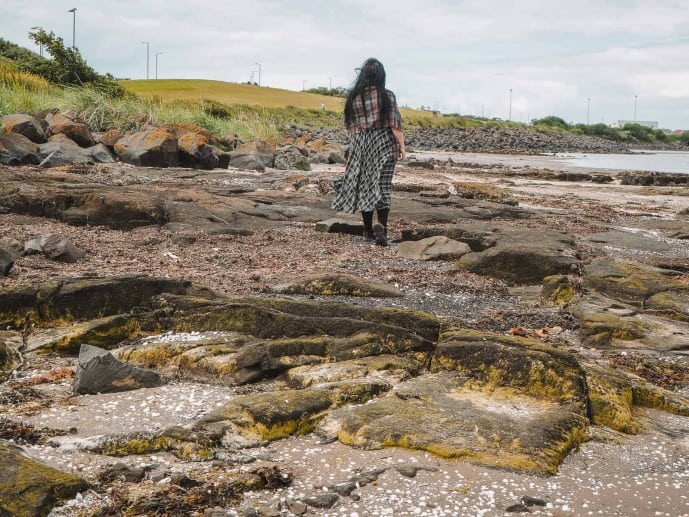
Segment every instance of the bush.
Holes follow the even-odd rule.
[[[548,116],[541,119],[537,119],[533,121],[533,125],[538,126],[544,126],[558,128],[566,130],[570,128],[566,121],[559,117],[555,116]]]

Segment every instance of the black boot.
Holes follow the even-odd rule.
[[[372,210],[367,212],[362,212],[362,217],[363,221],[364,229],[363,235],[366,240],[374,240],[373,223],[373,214]]]

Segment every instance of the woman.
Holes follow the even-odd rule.
[[[391,199],[391,186],[393,173],[398,157],[403,159],[405,155],[404,136],[401,129],[401,118],[394,93],[385,89],[386,75],[382,63],[376,59],[370,58],[363,63],[353,87],[348,94],[344,110],[344,121],[350,136],[350,145],[345,175],[336,185],[337,195],[332,205],[333,209],[353,213],[361,210],[364,227],[364,236],[368,239],[374,239],[377,245],[387,246],[387,225]],[[377,212],[378,224],[373,225],[373,210]]]

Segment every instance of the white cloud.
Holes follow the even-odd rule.
[[[512,102],[513,118],[520,120],[554,114],[578,123],[586,120],[587,99],[591,97],[591,121],[631,118],[634,95],[638,95],[639,118],[659,120],[662,126],[689,128],[689,85],[683,66],[689,53],[689,3],[675,0],[587,0],[554,2],[550,0],[428,0],[422,4],[416,0],[238,0],[234,1],[124,0],[99,4],[82,0],[2,0],[0,7],[0,35],[32,49],[27,34],[31,26],[42,26],[71,42],[72,16],[66,10],[77,6],[76,39],[81,52],[97,70],[123,77],[145,78],[146,47],[140,41],[149,41],[151,66],[156,52],[164,52],[159,61],[160,77],[194,77],[245,82],[260,61],[263,84],[300,90],[305,79],[308,85],[348,85],[354,78],[353,68],[372,55],[381,58],[388,71],[388,82],[402,103],[507,118],[509,111],[509,88],[513,90]]]

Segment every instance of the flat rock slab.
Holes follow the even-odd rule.
[[[425,450],[444,457],[465,459],[479,464],[530,472],[554,473],[566,453],[584,440],[587,420],[580,407],[573,404],[560,404],[501,390],[486,392],[466,387],[467,378],[458,372],[442,372],[413,379],[396,387],[393,391],[365,405],[344,407],[330,412],[318,427],[318,432],[328,437],[337,437],[342,443],[367,448],[379,448],[392,446]]]
[[[478,274],[485,275],[519,284],[540,284],[544,278],[551,275],[572,273],[580,270],[572,236],[556,232],[529,230],[508,231],[501,235],[496,245],[481,252],[464,255],[457,263],[458,267]]]
[[[341,233],[353,235],[363,235],[363,225],[361,222],[339,218],[331,218],[329,219],[317,222],[315,226],[316,231],[326,233]]]
[[[309,275],[275,287],[275,291],[287,294],[300,294],[334,296],[379,297],[383,298],[404,296],[400,290],[389,284],[370,281],[353,275],[334,273],[324,273],[322,274]]]
[[[0,470],[0,515],[32,516],[47,515],[50,511],[59,501],[73,498],[79,492],[86,490],[88,486],[86,481],[74,475],[59,471],[29,458],[23,454],[20,448],[4,440],[0,440],[0,462],[3,466]]]
[[[398,253],[398,257],[414,260],[421,260],[425,261],[432,260],[456,260],[472,251],[468,244],[450,239],[444,236],[436,236],[416,241],[406,241],[399,244]]]

